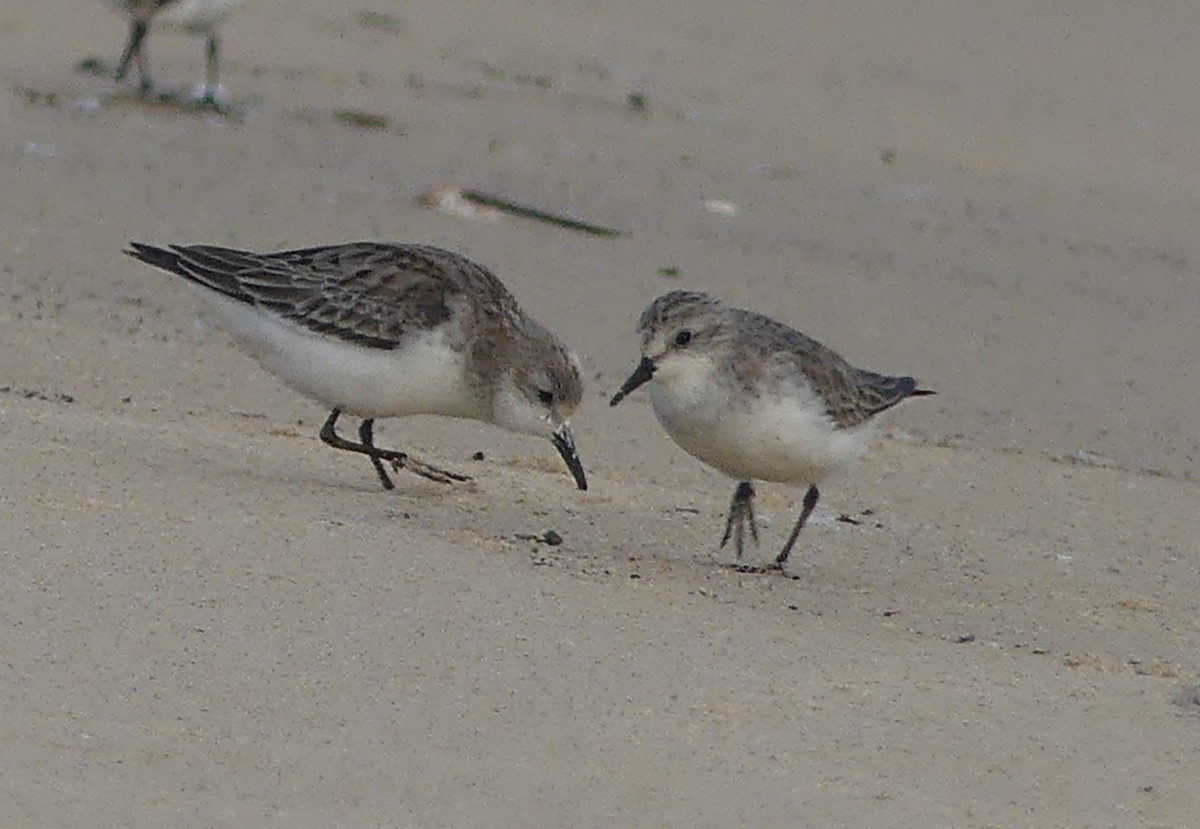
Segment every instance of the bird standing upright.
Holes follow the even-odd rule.
[[[738,560],[742,558],[745,526],[757,543],[753,504],[755,480],[807,485],[800,517],[771,568],[782,570],[819,497],[818,482],[831,472],[866,453],[871,441],[874,416],[910,397],[934,394],[909,377],[893,377],[857,369],[829,348],[791,328],[755,312],[727,306],[717,298],[698,292],[674,291],[656,298],[642,313],[637,328],[643,358],[610,402],[614,406],[640,385],[650,382],[650,399],[657,418],[674,442],[693,456],[737,480],[720,546],[733,537]]]
[[[196,98],[198,104],[221,109],[219,79],[219,43],[217,26],[223,18],[245,0],[104,0],[107,4],[125,14],[129,20],[129,36],[114,75],[118,82],[125,80],[132,63],[137,62],[140,92],[147,96],[153,89],[146,51],[146,41],[151,27],[169,27],[206,38],[206,75],[200,93]]]

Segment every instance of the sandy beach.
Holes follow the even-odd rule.
[[[251,0],[221,28],[228,115],[142,102],[76,65],[119,56],[126,23],[101,2],[50,1],[0,10],[0,154],[0,707],[0,824],[6,827],[1161,827],[1200,826],[1200,236],[1200,111],[1194,105],[1200,7],[1185,3],[958,4],[943,0],[734,4],[534,2],[351,5]],[[386,493],[365,461],[327,448],[316,435],[328,411],[285,387],[237,348],[183,283],[121,254],[128,242],[221,244],[264,251],[362,239],[433,243],[492,267],[531,314],[562,335],[583,359],[588,390],[572,422],[592,488],[577,492],[550,442],[475,423],[423,417],[379,422],[378,440],[475,478],[449,487],[402,474]],[[784,320],[868,369],[915,376],[939,394],[898,407],[863,463],[828,482],[787,577],[733,573],[717,543],[733,484],[671,444],[640,391],[615,410],[607,402],[637,360],[634,322],[652,297],[677,287],[701,289]],[[474,221],[421,206],[419,196],[437,184],[467,187],[623,231],[608,239],[513,216]],[[202,40],[155,31],[148,47],[156,81],[189,85],[203,78]],[[761,559],[773,556],[796,518],[803,490],[760,486]]]

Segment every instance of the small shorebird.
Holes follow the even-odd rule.
[[[551,439],[581,490],[588,488],[568,420],[582,399],[579,361],[556,336],[523,312],[512,295],[492,272],[458,254],[428,246],[364,242],[263,254],[208,246],[172,246],[168,249],[132,242],[128,255],[183,277],[198,287],[217,317],[251,355],[289,386],[332,409],[319,435],[327,445],[369,456],[385,490],[394,487],[382,463],[441,482],[468,478],[418,461],[404,452],[375,447],[373,436],[374,419],[425,413],[472,419]],[[337,434],[334,426],[342,412],[362,419],[357,443]]]
[[[742,557],[745,525],[757,544],[753,480],[808,485],[800,517],[771,568],[782,570],[820,495],[816,484],[832,471],[863,455],[871,443],[874,416],[910,397],[934,394],[909,377],[893,377],[857,369],[824,345],[759,313],[727,306],[716,298],[699,292],[673,291],[655,299],[640,316],[637,329],[643,358],[610,402],[614,406],[637,387],[651,381],[650,399],[657,418],[674,442],[693,456],[737,480],[720,547],[733,535],[738,560]]]
[[[127,15],[130,24],[128,40],[114,75],[116,81],[123,81],[127,75],[131,64],[136,60],[139,74],[139,89],[143,95],[149,94],[153,87],[144,45],[150,28],[164,26],[206,37],[206,78],[198,98],[200,104],[219,108],[219,45],[216,27],[221,20],[245,0],[105,0],[108,5]]]

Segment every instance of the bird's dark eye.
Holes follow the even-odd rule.
[[[692,341],[693,335],[691,331],[686,329],[681,331],[675,336],[674,341],[675,346],[680,347],[685,347]]]
[[[547,390],[539,390],[537,393],[538,399],[542,404],[548,406],[554,402],[554,396],[552,392]]]

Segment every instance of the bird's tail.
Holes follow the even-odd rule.
[[[239,259],[247,256],[241,252],[203,246],[171,246],[170,250],[132,241],[125,252],[132,257],[150,265],[180,276],[242,302],[253,303],[254,299],[237,280],[238,268],[246,265]]]
[[[918,387],[918,381],[910,376],[894,376],[882,375],[871,372],[864,372],[867,383],[876,394],[878,401],[876,411],[881,411],[896,405],[909,397],[926,396],[937,394],[932,390]]]

